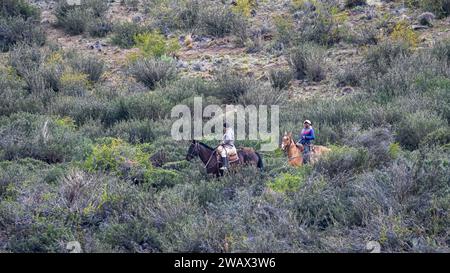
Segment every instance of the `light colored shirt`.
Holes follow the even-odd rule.
[[[233,128],[227,128],[225,134],[223,136],[223,141],[222,139],[223,144],[227,145],[234,146],[234,132]]]

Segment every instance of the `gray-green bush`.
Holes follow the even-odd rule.
[[[172,61],[161,60],[157,59],[145,58],[136,61],[130,65],[130,72],[135,78],[139,82],[141,82],[150,89],[152,90],[159,86],[163,86],[170,81],[175,79],[177,75],[177,71],[175,63]]]

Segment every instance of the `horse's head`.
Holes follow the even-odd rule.
[[[283,151],[287,149],[287,147],[289,147],[291,145],[292,141],[292,134],[290,131],[289,133],[285,132],[282,138],[281,147],[281,148]]]
[[[199,143],[195,140],[193,140],[190,145],[186,156],[186,160],[189,161],[193,159],[195,157],[199,155],[199,152],[198,147]]]

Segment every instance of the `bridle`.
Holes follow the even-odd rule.
[[[188,155],[189,157],[193,158],[198,155],[199,151],[198,152],[198,147],[199,143],[197,142],[195,142],[195,145],[193,149]],[[195,154],[196,153],[198,154]]]
[[[189,157],[194,158],[194,157],[199,155],[199,151],[198,146],[199,146],[199,142],[195,142],[195,145],[192,151],[188,155]],[[207,168],[210,162],[213,157],[214,153],[217,148],[215,149],[214,149],[209,158],[207,162],[204,167],[205,168]]]
[[[296,145],[295,144],[292,138],[293,137],[289,137],[289,141],[290,140],[288,144],[285,145],[283,150],[286,151],[290,148],[288,147],[291,147],[292,144]],[[302,156],[296,156],[294,157],[288,157],[288,160],[292,160],[296,158],[300,158]]]
[[[289,142],[289,143],[284,146],[283,150],[286,151],[293,143],[294,142],[292,138],[290,137],[288,137],[290,141]]]

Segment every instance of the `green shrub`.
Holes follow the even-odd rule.
[[[366,131],[361,131],[356,133],[352,132],[347,138],[346,143],[354,147],[367,149],[368,164],[370,167],[377,168],[389,164],[392,158],[392,152],[396,153],[395,148],[391,145],[394,138],[392,133],[389,129],[385,128],[377,128],[375,129],[370,129]]]
[[[24,77],[27,75],[27,70],[36,69],[40,69],[41,65],[44,63],[45,55],[37,46],[32,46],[22,43],[14,47],[14,49],[10,52],[9,57],[9,63],[16,71],[19,76]]]
[[[217,37],[223,37],[229,34],[231,34],[234,29],[234,25],[238,19],[238,16],[231,11],[232,10],[221,5],[214,6],[212,5],[203,9],[201,16],[201,23],[203,31],[207,34]]]
[[[87,30],[92,37],[106,37],[113,30],[113,26],[111,22],[109,20],[99,17],[101,18],[97,18],[93,19],[88,23]]]
[[[70,96],[84,96],[87,94],[89,86],[89,79],[88,81],[89,76],[87,74],[74,72],[67,72],[63,73],[60,79],[60,83],[61,87],[60,90],[62,94]]]
[[[139,146],[133,146],[119,139],[111,138],[107,138],[100,140],[100,143],[93,147],[92,152],[86,159],[82,166],[90,172],[100,170],[112,173],[138,184],[143,184],[149,187],[160,188],[172,186],[180,182],[178,173],[172,171],[159,169],[155,169],[151,164],[150,159],[150,155],[143,151],[143,149]]]
[[[350,66],[350,65],[345,68],[340,70],[335,76],[335,77],[337,81],[337,85],[338,87],[351,86],[359,86],[361,82],[361,77],[364,75],[361,75],[360,66]]]
[[[137,24],[129,22],[121,22],[123,23],[115,24],[113,27],[113,35],[111,39],[112,43],[122,48],[129,48],[133,47],[135,43],[134,39],[136,35],[142,33],[146,32],[146,29]]]
[[[125,112],[126,111],[128,118],[133,119],[139,119],[143,120],[147,119],[154,120],[162,119],[168,116],[170,112],[172,105],[163,97],[156,93],[148,93],[144,94],[138,94],[124,98],[123,100],[118,100],[120,106],[120,101],[122,101]]]
[[[152,122],[149,120],[131,120],[129,121],[123,121],[116,124],[110,129],[110,136],[116,137],[127,140],[130,143],[141,143],[150,142],[155,139],[155,135],[152,129]]]
[[[163,35],[157,32],[148,33],[138,34],[134,37],[135,46],[140,49],[141,54],[145,57],[160,57],[164,55],[170,55],[175,53],[180,47],[178,40],[174,38],[170,39],[166,39]]]
[[[447,125],[447,127],[439,128],[432,133],[433,134],[428,134],[425,138],[421,143],[425,145],[438,145],[447,146],[450,142],[450,129]]]
[[[24,0],[3,0],[1,4],[0,11],[1,18],[2,17],[15,17],[19,16],[25,19],[31,18],[35,19],[39,19],[40,15],[40,9],[35,6],[28,3]]]
[[[92,10],[94,16],[99,17],[101,17],[105,15],[109,8],[109,0],[86,0],[84,4],[88,9]]]
[[[244,106],[251,105],[282,105],[287,102],[289,97],[288,95],[288,91],[284,89],[282,90],[273,88],[267,84],[263,84],[259,82],[255,82],[255,83],[251,85],[249,89],[242,95],[237,100],[239,104]]]
[[[153,120],[163,119],[169,116],[172,105],[165,98],[158,94],[151,92],[153,93],[136,94],[124,97],[118,97],[110,103],[106,105],[106,109],[101,117],[102,122],[108,127],[109,127],[117,122],[124,120]]]
[[[38,25],[34,19],[24,19],[20,17],[7,17],[9,18],[0,17],[0,51],[4,52],[8,51],[15,45],[19,43],[25,43],[30,45],[34,45],[41,46],[46,42],[46,36],[44,31],[41,26]]]
[[[295,77],[300,80],[305,79],[316,82],[322,81],[326,76],[324,65],[324,50],[316,45],[310,44],[303,44],[299,46],[292,49],[289,53],[289,62],[292,68],[295,73]]]
[[[178,18],[179,22],[178,24],[180,29],[194,30],[192,29],[198,28],[198,26],[200,22],[200,13],[202,9],[202,4],[204,4],[200,1],[194,0],[192,1],[182,1],[182,5],[178,5],[177,15],[176,17],[172,17],[171,19],[176,18]]]
[[[390,38],[394,41],[406,44],[408,46],[414,48],[416,47],[419,41],[419,37],[418,36],[410,26],[408,22],[406,20],[402,20],[398,22],[397,22],[393,28],[392,32],[390,34]]]
[[[99,236],[102,242],[112,247],[112,250],[108,251],[126,252],[133,253],[139,252],[140,253],[147,253],[160,252],[160,245],[157,230],[151,226],[154,224],[150,221],[149,223],[142,219],[133,219],[133,220],[110,224],[103,230]]]
[[[450,15],[450,1],[448,0],[423,0],[425,1],[421,1],[420,5],[424,10],[432,12],[436,14],[440,17],[442,18]]]
[[[5,117],[1,119],[0,136],[1,136],[0,147],[3,151],[2,159],[10,160],[29,157],[45,161],[50,163],[70,161],[71,160],[81,159],[88,148],[86,144],[90,143],[84,138],[74,131],[73,127],[61,123],[56,119],[44,116],[25,113],[12,114],[9,118]]]
[[[81,34],[88,30],[93,34],[104,34],[105,30],[101,28],[104,15],[109,8],[109,2],[102,0],[87,0],[81,2],[81,5],[72,5],[65,1],[59,1],[55,9],[54,13],[57,19],[56,25],[63,28],[65,32],[71,35],[76,35]]]
[[[87,30],[88,23],[92,16],[92,12],[90,9],[86,9],[84,6],[70,5],[65,1],[60,1],[55,10],[55,15],[57,19],[56,25],[63,28],[65,32],[71,35],[78,35],[83,33]]]
[[[276,40],[280,47],[283,48],[288,48],[294,43],[296,38],[295,33],[295,27],[294,22],[290,16],[280,15],[273,18],[276,29]]]
[[[369,92],[376,93],[380,99],[387,100],[400,95],[412,94],[419,91],[418,83],[423,82],[423,79],[428,79],[438,77],[447,77],[449,69],[447,69],[448,65],[446,62],[441,61],[428,52],[419,52],[410,56],[400,56],[395,59],[390,61],[390,65],[386,66],[384,74],[374,75],[366,74],[366,77],[363,81],[363,85],[367,88]]]
[[[161,30],[167,30],[171,31],[179,29],[184,30],[193,31],[198,30],[201,26],[201,14],[204,8],[205,1],[199,0],[171,0],[169,1],[159,1],[153,8],[149,10],[151,16],[156,19],[156,26]]]
[[[290,192],[294,192],[298,191],[300,187],[304,185],[309,174],[311,170],[308,166],[304,166],[296,170],[294,174],[288,173],[283,173],[278,176],[274,181],[269,183],[268,185],[272,190],[283,193]]]
[[[447,125],[445,121],[444,121],[433,113],[428,111],[418,111],[418,112],[407,114],[404,117],[396,127],[396,140],[405,148],[410,150],[414,150],[418,148],[420,143],[426,139],[431,134],[433,135],[437,129],[441,128],[445,128]]]
[[[214,95],[222,99],[226,103],[234,103],[242,96],[257,84],[254,80],[235,74],[222,71],[217,76],[215,91],[214,90]]]
[[[293,78],[292,71],[290,70],[276,70],[272,69],[269,73],[269,79],[273,88],[279,90],[284,89],[288,87],[290,82]]]
[[[122,142],[120,139],[115,139],[112,138],[108,139],[104,139],[103,143],[97,145],[93,147],[91,155],[89,155],[84,163],[84,168],[87,170],[92,172],[98,170],[113,172],[113,173],[119,171],[119,165],[128,163],[132,164],[131,160],[134,160],[135,155],[136,151],[131,147]]]
[[[315,177],[313,181],[305,185],[304,189],[296,192],[293,198],[293,211],[299,224],[318,231],[323,231],[341,225],[352,226],[358,221],[354,217],[354,211],[345,195],[345,190],[343,190],[333,184],[329,183],[321,177]]]
[[[335,9],[333,4],[314,1],[313,6],[315,8],[309,8],[304,11],[305,15],[301,16],[298,21],[299,40],[302,42],[312,42],[317,43],[321,45],[331,45],[339,41],[342,37],[340,30],[338,27],[337,20],[334,14]]]
[[[103,60],[99,60],[94,56],[75,56],[71,63],[72,67],[77,71],[84,74],[88,75],[89,82],[90,81],[94,83],[99,81],[105,70],[105,64]]]
[[[408,46],[405,43],[397,42],[386,41],[370,48],[365,57],[364,62],[368,67],[368,70],[371,74],[386,73],[390,66],[393,64],[394,60],[402,56],[406,56],[410,54]]]
[[[92,119],[97,119],[102,117],[107,111],[107,102],[104,101],[92,96],[75,97],[73,96],[65,96],[61,95],[56,97],[52,102],[50,109],[50,113],[55,114],[61,116],[65,116],[70,117],[74,120],[77,125],[81,125]]]
[[[13,113],[24,111],[35,113],[43,110],[43,106],[41,101],[30,94],[26,87],[26,83],[18,78],[12,70],[8,71],[4,71],[0,69],[0,96],[3,98],[0,101],[0,115],[8,116]]]
[[[13,198],[18,193],[13,189],[25,181],[23,180],[29,179],[33,181],[45,177],[39,173],[41,172],[45,174],[50,170],[50,165],[38,160],[28,158],[26,159],[20,159],[16,161],[0,161],[0,195],[3,200],[7,198]]]
[[[379,41],[379,29],[375,26],[368,26],[364,25],[359,27],[355,26],[355,27],[352,32],[348,31],[347,33],[343,34],[343,39],[349,43],[355,44],[360,46],[369,45],[377,45]]]
[[[439,59],[445,61],[447,61],[447,63],[450,63],[450,40],[443,40],[436,43],[432,50],[433,55],[437,57]]]
[[[150,89],[152,90],[159,86],[164,86],[168,82],[176,78],[177,74],[175,63],[172,61],[161,60],[149,58],[145,58],[136,61],[130,65],[130,72],[135,78],[139,82],[141,82]]]
[[[63,64],[59,63],[49,64],[51,63],[46,63],[41,69],[40,71],[42,76],[43,77],[46,84],[46,88],[50,89],[56,92],[60,90],[61,85],[60,80],[64,72],[65,68]]]
[[[388,151],[391,158],[394,159],[398,158],[400,151],[401,153],[401,148],[399,143],[395,142],[396,143],[392,143],[389,145],[389,149]]]
[[[332,178],[341,175],[346,175],[357,172],[360,172],[368,168],[370,162],[368,161],[369,157],[367,149],[361,148],[356,148],[344,146],[340,147],[331,147],[332,151],[328,153],[316,163],[315,168],[319,173],[328,175]]]
[[[195,96],[211,96],[214,92],[211,82],[203,80],[199,78],[187,78],[183,77],[173,82],[167,83],[169,84],[155,91],[175,105],[181,103],[187,103]]]
[[[14,48],[10,53],[9,60],[9,64],[14,68],[16,73],[24,80],[28,91],[38,99],[41,99],[43,103],[48,103],[49,99],[53,96],[52,92],[48,89],[53,87],[53,79],[43,65],[45,54],[42,50],[35,46],[31,46],[22,43],[14,47]]]

